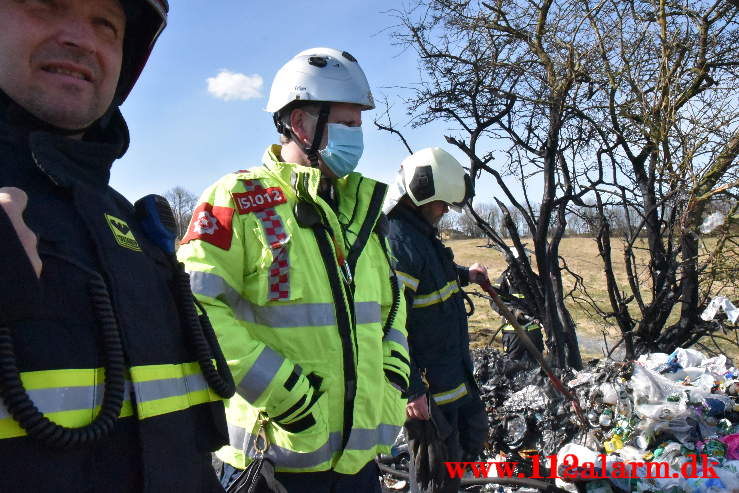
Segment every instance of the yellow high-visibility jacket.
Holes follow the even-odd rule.
[[[270,446],[265,454],[280,471],[319,471],[332,469],[343,474],[355,474],[377,454],[388,451],[404,421],[406,401],[401,392],[407,386],[409,358],[405,326],[405,308],[401,288],[389,264],[387,245],[378,228],[386,186],[355,173],[335,182],[337,213],[318,195],[320,170],[280,161],[280,146],[271,146],[265,154],[263,166],[228,174],[205,191],[177,255],[190,273],[193,291],[207,310],[237,385],[237,394],[226,404],[230,443],[218,453],[221,460],[242,469],[255,454],[254,443],[262,425]]]

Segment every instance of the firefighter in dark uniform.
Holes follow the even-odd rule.
[[[222,399],[233,393],[233,385],[205,317],[198,316],[185,271],[174,261],[172,229],[166,227],[166,208],[152,196],[135,207],[108,185],[111,165],[129,146],[128,130],[118,108],[131,90],[167,17],[167,0],[0,0],[0,231],[3,237],[0,300],[0,456],[3,462],[0,492],[140,493],[183,492],[204,493],[223,491],[212,469],[210,452],[228,442]]]
[[[404,285],[407,302],[407,319],[408,339],[412,364],[407,412],[408,419],[429,420],[429,399],[438,406],[453,431],[446,440],[450,460],[474,460],[482,451],[488,428],[487,417],[473,375],[473,367],[469,351],[469,334],[462,285],[487,280],[487,268],[477,263],[468,268],[454,264],[452,250],[444,246],[438,236],[437,223],[450,207],[459,207],[472,197],[472,188],[468,177],[457,160],[440,148],[428,148],[416,152],[405,160],[385,203],[384,210],[389,220],[389,241],[396,260],[396,272]],[[444,491],[457,491],[453,485],[447,485]]]
[[[533,311],[526,302],[520,283],[513,275],[511,267],[507,267],[499,277],[497,281],[501,298],[516,318],[518,323],[527,331],[528,336],[540,353],[544,350],[542,327],[539,321],[531,315]],[[502,329],[504,350],[509,357],[530,367],[539,364],[520,340],[513,326],[504,319]],[[497,311],[495,305],[491,301],[491,307]],[[514,258],[517,253],[514,248]]]

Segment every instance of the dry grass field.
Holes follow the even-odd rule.
[[[591,296],[605,309],[609,307],[603,266],[595,242],[592,238],[567,238],[562,241],[560,252],[570,269],[580,275]],[[610,347],[620,340],[618,328],[581,305],[569,299],[567,305],[577,324],[581,350],[584,357],[602,357],[600,345],[605,337]],[[469,265],[475,261],[487,265],[490,272],[490,277],[493,282],[506,267],[504,256],[494,249],[485,247],[486,239],[472,239],[470,240],[448,240],[444,243],[451,247],[455,254],[455,261],[461,265]],[[491,338],[502,324],[500,316],[493,312],[486,300],[472,296],[476,309],[470,320],[470,329],[473,345],[490,343]],[[614,271],[620,285],[627,289],[628,284],[624,267],[622,262],[616,262],[622,255],[620,242],[613,241]],[[643,253],[637,253],[637,261],[640,265],[640,278],[644,283],[648,280],[646,266],[647,255]],[[572,276],[564,273],[565,290],[571,290],[574,284]],[[500,347],[502,336],[499,332],[492,344]],[[482,293],[481,289],[474,284],[464,289]],[[737,297],[735,290],[728,295]],[[738,356],[729,351],[727,356]]]

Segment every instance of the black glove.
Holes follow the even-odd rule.
[[[252,461],[237,477],[229,486],[225,493],[288,493],[284,486],[274,478],[274,466],[268,459],[258,458]]]
[[[414,463],[416,474],[415,479],[422,489],[433,491],[442,491],[451,480],[444,462],[450,460],[445,440],[451,434],[452,429],[433,399],[429,397],[429,405],[431,413],[431,420],[408,419],[405,424],[409,447]]]

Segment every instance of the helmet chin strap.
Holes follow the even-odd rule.
[[[306,154],[307,155],[312,167],[317,168],[319,167],[318,158],[319,160],[318,152],[322,139],[327,120],[330,112],[330,103],[324,102],[320,104],[320,109],[316,124],[313,140],[310,146],[304,146],[303,149]]]

